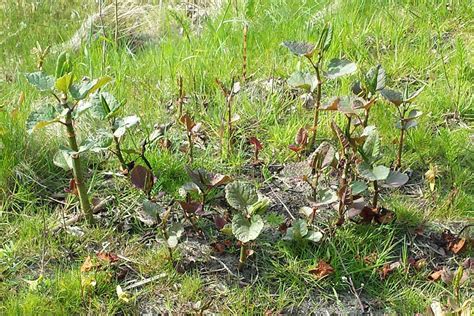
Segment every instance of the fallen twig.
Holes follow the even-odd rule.
[[[166,277],[167,274],[165,273],[161,273],[161,274],[145,279],[132,284],[127,286],[123,289],[124,291],[133,289],[139,287]]]

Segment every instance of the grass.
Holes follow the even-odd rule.
[[[449,1],[450,5],[428,1],[291,1],[256,1],[249,15],[248,72],[251,81],[271,78],[286,78],[297,68],[308,67],[279,45],[284,39],[316,40],[318,28],[330,21],[335,31],[334,42],[327,56],[351,58],[363,70],[381,62],[388,76],[387,86],[396,87],[407,81],[417,81],[427,85],[416,104],[424,113],[417,128],[410,131],[405,148],[403,166],[411,171],[423,193],[422,197],[407,196],[401,191],[382,195],[383,204],[397,212],[397,223],[378,227],[347,224],[321,245],[295,245],[266,238],[257,244],[257,253],[249,262],[258,268],[258,279],[255,284],[243,286],[224,273],[200,274],[201,262],[180,274],[166,262],[166,249],[144,237],[156,232],[144,226],[133,217],[140,197],[122,178],[111,182],[103,174],[103,170],[114,168],[115,161],[89,156],[91,192],[100,196],[116,194],[116,202],[97,228],[81,227],[85,236],[75,236],[62,231],[56,234],[45,228],[75,208],[77,201],[68,197],[63,204],[54,203],[50,197],[67,186],[69,175],[53,165],[52,158],[60,142],[53,127],[29,137],[23,125],[30,110],[41,105],[41,96],[28,85],[22,73],[35,70],[35,58],[30,52],[38,40],[42,46],[60,44],[71,36],[90,12],[96,12],[95,1],[24,1],[0,3],[0,92],[0,313],[8,315],[86,313],[103,314],[136,313],[145,307],[184,313],[196,312],[209,302],[212,311],[228,314],[256,314],[314,310],[328,301],[335,306],[347,305],[349,287],[342,277],[351,277],[363,296],[380,311],[405,314],[424,311],[431,300],[444,299],[454,291],[450,286],[425,281],[430,269],[406,272],[410,230],[427,220],[472,220],[474,197],[472,129],[474,64],[473,9],[466,1]],[[311,124],[312,111],[303,108],[301,103],[279,92],[262,99],[244,89],[237,97],[235,109],[241,116],[234,153],[219,153],[218,131],[225,111],[223,97],[213,79],[219,78],[229,85],[232,77],[240,77],[244,4],[240,2],[237,9],[231,0],[217,14],[204,22],[200,34],[189,30],[189,39],[175,31],[179,13],[166,15],[162,29],[168,29],[154,45],[150,45],[132,55],[122,47],[108,46],[102,68],[102,41],[89,41],[74,56],[76,63],[75,74],[91,76],[110,75],[116,80],[109,88],[118,98],[127,100],[124,113],[140,115],[142,122],[138,135],[128,135],[126,146],[132,147],[157,123],[167,123],[172,117],[166,106],[177,94],[176,78],[183,75],[185,91],[190,98],[185,107],[204,126],[210,138],[207,149],[196,151],[195,166],[238,176],[251,157],[247,137],[256,135],[265,145],[260,157],[269,165],[294,160],[287,148],[299,127]],[[168,134],[174,150],[153,149],[149,159],[159,173],[157,189],[176,196],[178,188],[187,181],[186,171],[187,156],[176,149],[185,139],[184,130],[174,129]],[[132,274],[137,280],[166,272],[164,279],[139,288],[128,303],[116,296],[116,286],[124,283],[118,272],[126,267],[123,263],[104,267],[95,273],[81,273],[80,268],[86,258],[103,249],[131,258]],[[380,103],[372,111],[371,123],[376,123],[381,133],[387,165],[394,160],[396,148],[391,142],[397,137],[392,109],[388,104]],[[319,260],[325,260],[336,269],[332,276],[317,282],[307,271]],[[323,97],[348,94],[351,78],[326,83]],[[435,163],[441,170],[434,193],[431,197],[422,176]],[[383,281],[377,273],[386,262],[401,260],[403,266]],[[334,115],[322,114],[319,140],[332,138],[328,124]],[[100,123],[84,119],[78,126],[82,136]],[[43,67],[52,72],[57,53],[52,53]],[[366,264],[362,258],[377,253],[376,262]],[[43,275],[36,289],[27,283]],[[462,287],[462,299],[469,297],[469,288]],[[88,278],[97,282],[93,287],[84,286]],[[320,10],[325,13],[319,20],[315,17]],[[25,96],[23,104],[18,102],[21,92]],[[453,257],[457,265],[463,257]]]

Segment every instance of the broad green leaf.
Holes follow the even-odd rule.
[[[409,178],[406,174],[396,171],[390,171],[390,172],[387,178],[381,184],[383,187],[396,188],[403,186],[404,184],[408,182]]]
[[[87,138],[79,148],[79,152],[84,152],[89,150],[93,152],[98,152],[103,151],[110,147],[112,143],[113,139],[113,135],[109,132],[107,130],[101,129],[103,130],[98,130],[95,135],[93,135]]]
[[[270,203],[270,201],[268,198],[264,197],[262,197],[255,203],[248,207],[247,212],[249,215],[262,213],[263,212],[267,209]]]
[[[367,74],[366,75],[366,81],[371,93],[374,94],[378,91],[380,91],[385,88],[385,70],[380,66],[382,65],[378,65],[378,66],[371,68]]]
[[[31,84],[41,91],[51,91],[54,86],[55,82],[55,78],[52,76],[48,75],[41,71],[39,72],[29,73],[25,74],[26,78],[30,84]]]
[[[337,59],[331,59],[328,65],[327,77],[330,79],[333,79],[354,73],[357,69],[357,68],[356,64],[352,62],[347,60]]]
[[[365,182],[359,181],[355,181],[351,182],[350,186],[352,193],[352,195],[358,195],[367,190],[367,185]]]
[[[235,209],[242,211],[246,211],[248,207],[254,204],[258,201],[258,195],[255,189],[252,185],[238,181],[228,184],[225,188],[225,193],[226,199],[229,205]]]
[[[304,206],[306,207],[302,207],[299,209],[299,213],[303,215],[308,218],[312,216],[314,212],[314,209],[312,207],[308,207]]]
[[[62,77],[64,74],[70,72],[71,65],[69,55],[67,52],[63,51],[58,57],[56,61],[56,66],[55,77],[58,78]]]
[[[313,242],[317,243],[318,242],[323,238],[323,234],[320,232],[309,230],[305,237],[305,239],[306,239]]]
[[[37,110],[30,113],[27,119],[26,124],[28,132],[31,133],[38,129],[42,128],[51,124],[59,121],[60,114],[55,106],[51,105],[52,104],[48,104]]]
[[[382,96],[390,102],[397,106],[401,105],[403,102],[403,96],[401,92],[389,89],[385,89],[385,88],[380,91],[380,92]]]
[[[362,177],[370,181],[381,181],[387,179],[388,176],[390,172],[390,169],[384,166],[377,166],[373,167],[368,164],[365,161],[358,166],[358,170],[361,176]]]
[[[403,123],[403,128],[404,130],[408,130],[408,129],[416,127],[418,124],[416,120],[412,119],[413,120],[405,121]],[[401,129],[402,129],[402,121],[398,121],[396,124],[396,128]]]
[[[364,159],[368,159],[371,164],[379,159],[380,159],[380,139],[378,133],[375,129],[372,129],[367,136],[367,137],[362,148],[364,153]]]
[[[56,80],[55,84],[55,88],[65,94],[67,94],[68,91],[71,85],[72,85],[73,77],[72,73],[68,73],[64,75]]]
[[[167,243],[168,247],[173,248],[174,248],[178,245],[179,239],[182,235],[184,231],[184,226],[180,223],[173,223],[167,230],[168,236]]]
[[[320,42],[322,43],[322,45],[321,49],[326,52],[329,48],[332,42],[333,34],[333,30],[331,25],[327,25],[323,31],[324,37],[322,37],[320,38],[324,40]]]
[[[72,170],[73,168],[73,160],[71,156],[72,152],[69,148],[61,147],[58,151],[53,158],[53,164],[67,171]]]
[[[300,240],[305,236],[308,234],[308,229],[307,224],[305,220],[299,219],[300,220],[295,220],[290,228],[288,228],[286,233],[284,237],[282,238],[285,240],[296,240],[296,241]]]
[[[133,115],[132,116],[128,116],[120,119],[116,119],[114,127],[115,128],[114,135],[114,136],[118,138],[122,137],[125,133],[127,129],[132,127],[139,123],[140,119],[137,116]]]
[[[315,201],[317,206],[327,205],[333,203],[337,201],[338,199],[336,192],[330,189],[322,189],[317,192],[318,198],[318,199],[319,200]]]
[[[158,204],[147,199],[144,199],[143,202],[143,210],[146,215],[155,220],[158,218],[160,211],[161,208],[160,207]]]
[[[290,41],[286,41],[281,44],[286,47],[294,54],[298,56],[301,56],[312,57],[315,51],[315,45],[308,43],[304,42]]]
[[[297,71],[292,74],[288,80],[288,84],[292,87],[304,89],[305,90],[311,92],[317,87],[318,81],[316,76],[307,72],[306,72]]]
[[[249,220],[241,214],[234,214],[232,221],[232,231],[234,235],[237,239],[243,243],[246,243],[250,241],[254,240],[258,237],[264,226],[263,220],[260,216],[255,214]]]
[[[410,111],[408,115],[407,120],[410,120],[415,119],[419,117],[424,113],[418,110],[414,109]]]
[[[202,192],[199,186],[193,182],[187,182],[189,183],[185,183],[184,185],[180,187],[179,192],[180,196],[184,197],[189,193],[196,193],[201,194]]]
[[[102,78],[95,79],[91,81],[87,81],[80,83],[82,84],[77,84],[71,85],[71,86],[69,90],[71,94],[72,97],[76,100],[81,100],[94,93],[95,92],[100,88],[112,80],[110,77],[100,77]]]

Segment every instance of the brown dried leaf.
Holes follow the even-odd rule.
[[[98,254],[97,252],[97,257],[102,260],[111,263],[115,262],[119,260],[119,258],[116,254],[109,252],[99,252]]]
[[[334,272],[334,268],[326,262],[322,260],[320,260],[315,268],[309,270],[309,273],[315,277],[317,279],[321,279],[333,273]]]
[[[87,256],[87,257],[81,266],[80,270],[82,273],[91,271],[93,269],[99,266],[99,264],[95,263],[93,263],[90,256]]]

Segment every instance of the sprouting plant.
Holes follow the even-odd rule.
[[[232,106],[233,104],[234,97],[240,90],[240,82],[235,82],[233,78],[230,87],[230,89],[226,88],[224,84],[220,80],[216,79],[216,83],[220,88],[225,99],[226,105],[226,113],[227,111],[226,118],[227,125],[228,147],[228,153],[230,153],[232,149],[233,139],[233,124],[239,120],[240,116],[235,113],[234,115]]]
[[[263,148],[263,146],[259,139],[254,136],[253,136],[249,138],[249,143],[254,146],[253,164],[256,165],[257,165],[261,162],[259,158],[259,154],[260,152]]]
[[[385,88],[385,71],[380,64],[372,68],[365,74],[363,74],[362,80],[355,81],[352,86],[352,93],[363,100],[361,105],[364,110],[364,118],[361,123],[364,128],[368,125],[369,117],[370,110],[377,100],[377,92],[379,92]]]
[[[292,224],[292,226],[288,228],[284,237],[283,236],[283,240],[294,241],[298,242],[305,241],[319,242],[322,239],[323,235],[321,232],[313,230],[308,228],[308,225],[306,221],[302,219],[298,219],[300,220],[295,220]]]
[[[75,124],[78,117],[83,111],[79,111],[78,107],[79,101],[84,99],[109,82],[111,78],[107,77],[81,82],[74,83],[74,77],[70,60],[65,54],[61,54],[58,58],[55,76],[49,75],[42,71],[26,74],[27,81],[34,86],[40,91],[50,93],[56,100],[52,103],[43,104],[40,109],[33,111],[29,116],[27,122],[27,128],[31,132],[54,123],[59,123],[66,127],[66,137],[68,141],[69,147],[61,147],[58,153],[55,157],[55,163],[61,167],[73,170],[74,180],[78,194],[82,211],[85,216],[88,223],[91,224],[94,222],[93,213],[87,191],[87,187],[81,164],[81,156],[87,151],[102,148],[105,146],[103,137],[92,137],[86,140],[84,144],[79,145],[76,133]]]
[[[361,177],[371,182],[372,181],[374,193],[372,201],[372,208],[378,208],[379,186],[379,182],[383,187],[396,188],[402,186],[408,181],[408,176],[405,174],[398,171],[393,171],[382,165],[377,164],[382,157],[380,141],[379,135],[375,127],[369,126],[364,130],[367,136],[363,145],[358,148],[359,153],[361,156],[363,161],[358,166],[358,171]]]
[[[113,153],[117,158],[123,171],[128,170],[129,165],[125,159],[123,153],[121,146],[122,140],[127,130],[135,126],[139,123],[140,119],[135,115],[120,117],[118,115],[120,109],[126,102],[119,102],[111,93],[100,91],[98,91],[91,95],[88,101],[82,102],[79,106],[79,111],[82,111],[90,107],[92,115],[100,120],[107,121],[109,126],[109,130],[99,130],[98,133],[105,139],[110,138],[113,145],[109,147],[109,151]]]
[[[297,154],[299,160],[301,160],[301,154],[302,152],[306,147],[308,143],[308,131],[303,127],[298,130],[294,140],[295,143],[288,146],[288,148]]]
[[[417,127],[417,123],[416,119],[421,116],[422,112],[412,107],[412,103],[417,96],[421,93],[424,87],[421,88],[409,95],[408,88],[407,84],[403,93],[398,91],[387,89],[381,90],[381,95],[385,98],[395,106],[397,111],[398,116],[398,120],[396,126],[400,131],[400,135],[398,143],[397,157],[394,168],[397,170],[401,169],[402,162],[402,158],[403,146],[405,138],[405,134],[409,128]]]
[[[324,171],[328,170],[333,164],[335,157],[335,150],[333,146],[327,142],[322,142],[318,147],[310,156],[308,160],[309,160],[310,174],[303,176],[303,180],[309,184],[312,190],[312,194],[310,200],[314,202],[324,203],[329,201],[328,196],[329,190],[319,190],[319,186],[320,178]],[[329,194],[330,197],[332,194]]]
[[[192,182],[184,184],[181,188],[181,195],[186,197],[186,201],[190,202],[190,193],[196,193],[200,195],[202,207],[203,209],[207,201],[207,197],[210,192],[214,189],[218,187],[226,184],[230,182],[231,178],[229,176],[216,173],[209,172],[202,169],[192,170],[189,168],[185,168]]]
[[[160,215],[161,206],[155,202],[146,198],[143,203],[143,209],[146,214],[150,217],[154,219],[158,223],[160,232],[166,244],[168,250],[169,260],[174,266],[173,251],[177,246],[182,235],[184,231],[184,225],[180,222],[172,222],[171,215],[172,207],[175,201],[171,201],[168,205],[166,211]]]
[[[264,222],[260,214],[264,212],[268,207],[271,201],[268,198],[260,196],[252,185],[238,181],[226,185],[225,194],[227,202],[232,208],[239,211],[232,216],[232,234],[240,241],[241,245],[239,264],[238,269],[241,270],[245,264],[248,253],[248,243],[258,238],[264,226]]]
[[[36,42],[36,48],[35,46],[32,50],[32,53],[35,55],[37,63],[37,66],[36,66],[39,71],[42,71],[43,69],[43,65],[46,58],[49,53],[50,49],[50,46],[45,47],[47,48],[42,48],[42,47],[39,42]],[[63,57],[66,57],[66,52],[64,52],[61,54],[65,56]]]
[[[287,83],[291,86],[305,90],[315,102],[312,131],[312,136],[308,147],[312,149],[315,144],[319,122],[319,111],[321,107],[321,103],[323,79],[323,66],[327,52],[330,47],[332,40],[332,26],[326,25],[321,32],[317,44],[313,44],[304,42],[288,41],[283,43],[292,53],[298,56],[306,58],[309,62],[314,70],[314,74],[307,72],[298,71],[292,74]],[[347,60],[341,59],[333,59],[329,61],[325,75],[326,79],[335,79],[355,72],[357,68],[355,64]]]
[[[185,126],[187,135],[188,143],[188,147],[189,159],[190,163],[192,163],[194,158],[193,156],[194,148],[194,138],[196,138],[199,134],[201,128],[201,124],[199,123],[195,123],[193,119],[187,114],[183,114],[180,119],[180,122]]]

